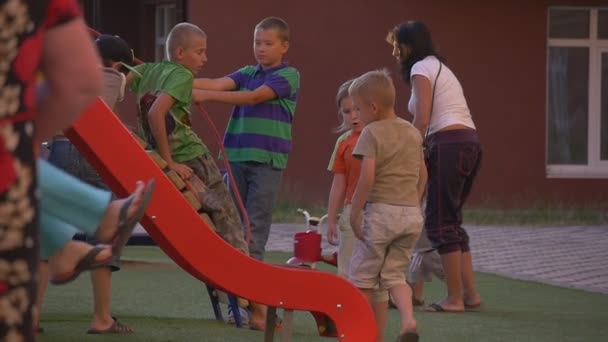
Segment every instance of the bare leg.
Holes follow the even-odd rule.
[[[445,273],[448,296],[437,304],[441,306],[444,311],[459,312],[464,311],[463,293],[462,274],[462,252],[459,250],[457,251],[441,255],[441,259]],[[437,311],[437,310],[429,306],[425,311]]]
[[[470,252],[463,252],[462,255],[462,281],[464,289],[464,304],[468,306],[477,306],[481,303],[481,299],[479,294],[475,286],[474,275],[472,263],[472,256]]]
[[[42,305],[48,284],[49,278],[49,274],[48,263],[42,260],[39,264],[39,271],[38,286],[36,302],[32,313],[33,317],[32,321],[36,332],[40,325],[40,318]]]
[[[373,302],[373,289],[369,289],[359,288],[359,289],[370,304],[374,312],[375,317],[378,330],[378,336],[376,340],[378,342],[384,341],[384,327],[386,323],[388,306],[388,302],[383,303],[387,305],[384,308],[384,312],[382,312],[382,307]]]
[[[109,267],[103,267],[91,272],[91,277],[94,299],[94,313],[93,320],[91,324],[91,328],[97,330],[105,330],[112,326],[114,322],[110,312],[111,282],[112,273]]]
[[[117,230],[121,208],[127,200],[127,198],[115,200],[110,203],[96,233],[96,238],[101,242],[112,242],[110,241],[115,235]],[[144,183],[140,181],[137,182],[136,190],[133,192],[134,198],[127,210],[126,218],[132,218],[140,208],[142,204],[143,199]]]
[[[424,279],[419,280],[413,284],[412,283],[413,294],[412,296],[413,300],[419,303],[423,303],[425,298],[424,293],[424,288],[425,284]]]
[[[376,320],[378,332],[378,336],[377,341],[384,341],[384,334],[386,326],[388,313],[388,301],[384,301],[382,302],[376,302],[372,303],[372,306]]]
[[[78,241],[69,241],[61,249],[51,256],[49,257],[48,268],[50,274],[60,274],[72,271],[76,266],[82,257],[83,257],[94,247],[86,243]],[[103,260],[107,260],[112,255],[111,248],[106,248],[96,256],[96,260],[102,261]]]
[[[416,331],[417,325],[416,321],[414,317],[412,301],[412,292],[410,286],[406,284],[399,285],[395,285],[389,289],[390,294],[393,299],[394,303],[399,311],[401,320],[400,330],[400,334],[407,332],[412,332]]]
[[[257,303],[250,301],[251,312],[251,316],[249,317],[250,325],[252,321],[254,325],[261,326],[265,324],[267,312],[267,306],[263,305],[264,304]]]

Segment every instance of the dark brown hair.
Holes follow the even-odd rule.
[[[401,72],[404,82],[409,84],[411,81],[411,69],[415,63],[422,60],[428,56],[436,56],[440,61],[444,62],[444,59],[438,55],[434,46],[430,30],[423,22],[417,21],[408,21],[410,22],[403,23],[393,29],[393,39],[395,39],[399,46],[404,45],[410,49],[410,52],[406,60],[401,62]]]
[[[255,26],[255,30],[261,29],[266,30],[272,29],[276,30],[279,34],[279,38],[284,42],[290,40],[290,30],[288,25],[286,21],[280,18],[276,17],[266,17]]]

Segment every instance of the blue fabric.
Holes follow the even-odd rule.
[[[48,162],[71,175],[90,185],[103,190],[110,190],[103,181],[97,171],[91,166],[70,141],[66,140],[55,140],[50,146],[50,153],[48,158]],[[120,270],[120,256],[115,255],[108,264],[112,271],[116,271]],[[84,235],[84,241],[92,245],[98,245],[100,242],[90,235]],[[79,240],[83,240],[83,234],[77,231],[75,239]],[[40,229],[45,229],[44,224]],[[47,252],[41,251],[45,254]]]
[[[59,250],[69,242],[79,232],[77,228],[52,215],[48,212],[42,211],[40,215],[40,246],[41,260],[48,260],[48,258]]]
[[[91,186],[64,172],[44,160],[39,160],[37,169],[39,182],[41,218],[41,250],[45,256],[51,255],[66,244],[74,235],[79,230],[89,235],[94,235],[111,199],[111,193]]]

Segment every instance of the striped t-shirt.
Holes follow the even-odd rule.
[[[277,95],[277,99],[254,105],[242,105],[234,107],[224,138],[224,145],[230,162],[246,162],[250,161],[268,164],[275,168],[283,169],[287,166],[288,154],[291,150],[291,144],[292,132],[291,127],[295,112],[300,85],[300,75],[296,69],[284,63],[274,68],[264,69],[259,65],[255,66],[246,66],[227,76],[234,80],[239,91],[252,91],[263,85],[270,87]]]

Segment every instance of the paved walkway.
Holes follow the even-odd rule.
[[[503,227],[471,226],[467,228],[471,237],[471,247],[473,252],[474,268],[478,271],[497,274],[511,278],[534,281],[560,286],[608,294],[608,226],[585,226],[550,228],[546,227]],[[267,250],[293,252],[293,237],[295,233],[304,230],[304,224],[274,224],[272,228]],[[324,239],[324,253],[336,247],[328,245]]]

